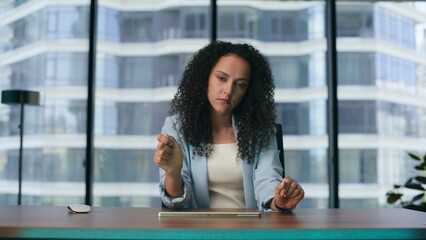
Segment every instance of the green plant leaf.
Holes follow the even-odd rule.
[[[421,194],[419,194],[413,197],[411,201],[411,203],[412,203],[420,199],[422,199],[425,194],[423,193]]]
[[[417,155],[410,153],[407,154],[412,158],[412,159],[420,161],[421,160]]]
[[[423,157],[423,163],[426,163],[426,153]]]
[[[409,204],[407,205],[402,206],[407,209],[413,210],[426,212],[426,207],[421,205]]]
[[[400,185],[396,185],[395,183],[394,188],[394,189],[398,189],[402,186]]]
[[[417,190],[425,191],[425,188],[422,187],[421,184],[413,184],[412,183],[404,185],[404,187]]]
[[[420,176],[416,176],[415,179],[419,182],[425,184],[426,184],[426,177]]]
[[[393,204],[394,203],[398,200],[400,199],[403,194],[398,193],[388,192],[387,195],[388,196],[387,201],[389,204]]]
[[[426,170],[426,165],[422,164],[420,165],[415,166],[415,169],[418,170],[422,171]]]
[[[406,186],[412,184],[412,182],[414,178],[412,177],[410,178],[405,182],[404,186]]]

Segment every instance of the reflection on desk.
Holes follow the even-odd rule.
[[[158,212],[168,210],[156,208],[94,207],[90,213],[78,214],[69,212],[66,207],[40,206],[0,206],[0,238],[41,239],[45,238],[66,239],[426,239],[426,213],[403,209],[297,209],[292,214],[265,213],[259,218],[178,218],[169,217],[165,218],[157,217]],[[256,209],[199,209],[199,211],[256,211]]]

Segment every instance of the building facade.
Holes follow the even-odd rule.
[[[95,163],[94,204],[100,206],[159,206],[158,169],[152,162],[156,142],[155,136],[160,130],[184,68],[193,53],[209,42],[210,24],[209,1],[179,1],[173,0],[135,1],[99,0],[97,35],[95,114]],[[386,207],[386,193],[395,184],[401,184],[410,173],[412,165],[407,159],[406,152],[424,153],[426,144],[426,8],[418,3],[366,2],[337,4],[337,25],[340,179],[340,198],[342,207]],[[37,0],[21,1],[8,0],[0,4],[0,89],[31,89],[44,93],[44,104],[40,107],[26,107],[24,151],[24,163],[23,204],[64,205],[84,201],[84,174],[86,121],[89,0],[41,1]],[[218,38],[222,40],[251,43],[269,58],[276,84],[277,122],[283,123],[286,172],[304,185],[306,197],[300,207],[327,207],[328,192],[327,173],[327,104],[325,10],[324,2],[238,1],[218,0]],[[12,204],[16,203],[19,139],[19,107],[0,105],[0,204]]]

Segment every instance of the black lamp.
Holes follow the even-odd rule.
[[[19,183],[18,194],[18,205],[21,205],[22,193],[22,165],[23,145],[24,123],[24,104],[33,105],[41,105],[40,100],[40,94],[39,92],[24,90],[3,90],[1,96],[1,103],[6,104],[21,104],[20,126],[19,124],[20,132],[20,147],[19,152],[18,179]]]

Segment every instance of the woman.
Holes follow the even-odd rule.
[[[161,134],[157,136],[158,142],[153,162],[160,167],[160,183],[161,197],[164,205],[170,208],[257,208],[262,211],[291,211],[304,198],[304,191],[294,178],[280,176],[282,172],[275,137],[275,127],[274,82],[268,62],[254,47],[247,44],[235,44],[227,42],[216,41],[206,46],[193,56],[186,68],[176,94],[172,102],[171,117],[166,118]]]

